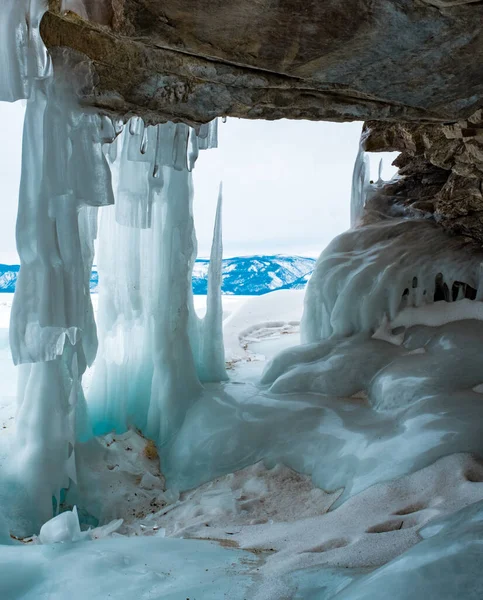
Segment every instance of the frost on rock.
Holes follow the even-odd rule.
[[[204,321],[200,322],[194,313],[191,280],[196,251],[196,240],[192,210],[192,171],[199,149],[216,147],[216,122],[201,128],[198,134],[186,125],[169,123],[147,128],[140,119],[133,118],[113,145],[105,147],[114,177],[116,204],[101,213],[98,268],[100,281],[99,312],[100,350],[89,398],[97,433],[114,429],[122,431],[132,424],[163,445],[177,432],[187,410],[201,394],[200,380],[206,380],[205,372],[219,380],[226,377],[220,366],[220,351],[223,347],[221,324],[221,301],[213,295],[221,288],[221,198],[218,210],[213,245],[213,266],[210,274],[211,306]],[[199,360],[199,348],[205,339],[215,346],[216,352],[207,365]]]

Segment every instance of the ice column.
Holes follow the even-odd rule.
[[[167,123],[156,127],[145,127],[141,119],[133,118],[114,147],[106,147],[115,183],[116,206],[102,210],[99,240],[99,314],[100,349],[89,397],[95,433],[99,433],[114,429],[121,432],[131,425],[137,427],[161,444],[168,442],[180,426],[189,407],[199,396],[204,375],[198,356],[206,328],[199,321],[194,313],[191,278],[196,252],[196,240],[192,210],[193,193],[191,172],[200,150],[216,146],[216,122],[201,127],[198,133],[184,124]],[[214,243],[213,280],[215,284],[210,296],[209,333],[217,336],[217,343],[223,348],[221,326],[221,300],[215,297],[221,270],[218,265],[221,258],[221,200]],[[224,370],[218,369],[216,377],[225,378]]]
[[[112,141],[113,127],[103,127],[100,116],[81,113],[77,107],[76,86],[88,83],[89,73],[77,65],[75,81],[69,76],[74,70],[70,64],[63,65],[60,54],[55,78],[34,81],[28,102],[24,127],[22,168],[17,225],[17,244],[21,265],[11,316],[10,341],[14,363],[19,365],[18,413],[16,423],[16,437],[12,452],[13,468],[30,497],[31,523],[34,530],[50,518],[60,502],[60,493],[75,477],[75,442],[89,436],[86,406],[81,384],[82,374],[96,356],[97,336],[90,296],[89,285],[97,226],[97,206],[113,202],[110,171],[102,152],[102,142]]]

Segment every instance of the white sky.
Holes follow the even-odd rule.
[[[343,124],[284,120],[271,122],[229,119],[226,123],[219,123],[219,149],[201,152],[194,173],[195,194],[194,207],[200,258],[209,254],[219,182],[223,179],[224,193],[223,222],[224,256],[283,253],[317,256],[333,237],[349,227],[350,194],[352,174],[362,123]],[[0,103],[1,138],[0,143],[0,188],[2,207],[0,214],[0,262],[14,264],[19,262],[15,247],[15,225],[20,168],[22,126],[24,107],[20,104]],[[383,177],[389,179],[396,170],[389,165],[394,155],[387,155]],[[372,177],[377,177],[377,166],[380,156],[376,154],[371,161]]]

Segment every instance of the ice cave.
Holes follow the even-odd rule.
[[[483,593],[483,3],[472,0],[330,0],[239,0],[0,0],[0,102],[25,101],[16,241],[20,262],[9,324],[0,322],[0,423],[0,474],[0,600],[387,600],[481,600]],[[361,123],[362,131],[345,206],[350,207],[349,227],[320,251],[311,273],[301,274],[295,287],[250,296],[227,314],[224,303],[223,186],[219,186],[205,286],[206,310],[201,317],[195,306],[192,277],[198,250],[193,208],[194,174],[199,157],[218,146],[218,131],[226,118],[276,121],[282,119]],[[388,180],[370,174],[379,152],[396,152],[396,174]],[[94,259],[99,277],[94,305],[91,281]]]

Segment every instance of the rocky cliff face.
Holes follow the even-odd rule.
[[[401,151],[394,164],[399,167],[400,180],[385,186],[376,201],[382,202],[381,196],[395,208],[421,217],[434,219],[450,232],[467,236],[483,244],[483,115],[481,109],[468,119],[449,125],[436,125],[392,124],[377,122],[366,122],[363,133],[364,145],[367,151]]]
[[[201,123],[222,115],[262,119],[296,118],[323,120],[367,120],[433,122],[449,122],[468,117],[483,105],[483,3],[453,0],[310,0],[115,0],[53,0],[42,24],[42,35],[48,47],[68,47],[88,57],[96,73],[96,86],[84,97],[85,102],[122,115],[135,113],[153,121],[167,119]]]

